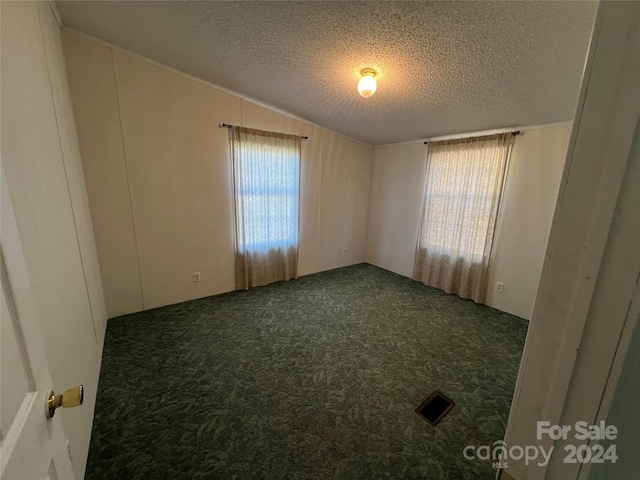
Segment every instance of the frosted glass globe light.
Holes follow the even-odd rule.
[[[375,92],[377,87],[377,83],[374,77],[375,73],[374,70],[366,69],[362,71],[363,78],[359,81],[358,86],[358,92],[363,98],[367,98],[372,96]]]

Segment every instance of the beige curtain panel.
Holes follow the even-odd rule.
[[[486,298],[489,262],[496,222],[512,135],[507,134],[428,143],[427,168],[423,212],[414,267],[413,278],[433,287],[473,300],[477,303],[484,303]]]
[[[300,137],[233,126],[232,130],[236,245],[236,289],[246,289],[279,281],[297,278],[299,223],[299,205],[301,146]]]

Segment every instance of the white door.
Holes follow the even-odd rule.
[[[28,276],[5,176],[2,170],[0,226],[0,246],[1,254],[0,265],[2,289],[0,319],[1,323],[0,338],[0,480],[73,479],[73,470],[59,413],[48,420],[44,411],[50,392],[54,390],[42,340]],[[55,388],[66,388],[71,386],[55,386]]]
[[[59,478],[70,478],[67,450],[69,450],[75,478],[83,478],[89,446],[106,320],[106,316],[82,167],[66,73],[64,55],[54,1],[0,1],[1,42],[0,99],[2,172],[4,179],[2,200],[2,245],[13,295],[4,294],[8,310],[15,302],[18,317],[2,322],[3,345],[14,357],[2,358],[2,401],[8,405],[2,408],[2,456],[0,474],[6,469],[8,479],[25,469],[22,476],[31,479],[46,478],[39,461],[45,458],[55,466]],[[47,391],[51,388],[58,393],[82,383],[86,386],[84,406],[56,413],[51,422],[40,423]],[[30,447],[25,449],[17,445],[16,429],[10,434],[11,425],[32,425],[23,435]],[[33,402],[32,412],[19,409],[25,398]],[[23,352],[30,368],[23,367],[24,361],[15,352]],[[16,224],[19,237],[10,242]],[[5,200],[10,198],[12,202],[5,215]],[[12,321],[20,327],[14,336]],[[49,363],[50,376],[47,372],[45,357]]]

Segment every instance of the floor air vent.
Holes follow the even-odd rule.
[[[434,426],[435,426],[448,414],[455,404],[454,402],[437,391],[432,394],[416,409],[416,413],[423,417],[427,422]]]

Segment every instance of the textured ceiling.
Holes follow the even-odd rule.
[[[353,138],[376,145],[471,131],[565,121],[573,118],[581,76],[597,4],[593,2],[528,1],[524,2],[355,2],[345,1],[263,2],[234,1],[216,2],[164,1],[62,1],[57,3],[65,24],[176,69],[279,108]],[[360,69],[371,66],[379,72],[377,93],[369,99],[360,98],[356,89]]]

